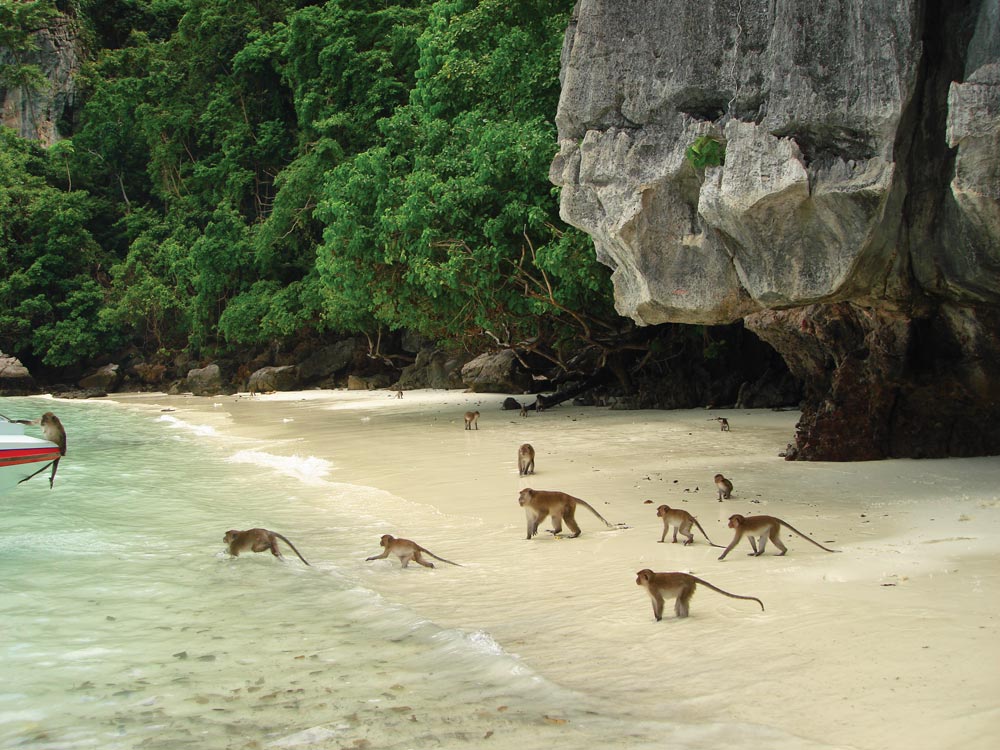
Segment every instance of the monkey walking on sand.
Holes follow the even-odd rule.
[[[385,533],[380,540],[380,545],[384,548],[382,554],[366,558],[367,561],[387,558],[389,554],[394,554],[400,558],[401,567],[406,568],[411,559],[424,567],[435,568],[434,564],[421,558],[424,553],[439,561],[458,566],[462,565],[442,558],[410,540],[401,538],[397,538]]]
[[[637,572],[636,584],[645,587],[652,601],[653,610],[656,621],[661,621],[665,597],[675,598],[675,613],[678,618],[686,618],[689,613],[689,602],[695,591],[698,583],[730,598],[756,601],[764,612],[764,606],[760,599],[750,596],[737,595],[723,590],[704,580],[689,574],[678,572],[667,572],[655,573],[649,569],[644,569]]]
[[[732,482],[721,474],[716,474],[714,477],[714,482],[718,489],[718,498],[720,503],[724,499],[730,499],[733,488]]]
[[[231,529],[225,533],[223,540],[228,546],[229,554],[237,558],[240,552],[249,550],[255,553],[270,551],[277,558],[284,559],[278,547],[277,540],[280,539],[286,543],[306,565],[310,565],[289,540],[281,534],[262,528],[255,528],[247,530],[239,530]]]
[[[577,504],[583,505],[609,527],[613,529],[613,525],[609,522],[589,504],[583,500],[559,491],[534,490],[528,487],[520,491],[518,501],[525,511],[527,522],[527,537],[528,541],[537,534],[538,526],[547,516],[551,514],[553,528],[548,532],[556,536],[561,534],[563,521],[572,532],[569,538],[576,538],[582,533],[574,517]]]
[[[19,481],[18,484],[22,483],[42,472],[51,464],[52,468],[49,480],[52,488],[60,459],[66,454],[67,446],[66,432],[59,418],[53,412],[45,412],[38,420],[27,420],[21,419],[13,420],[15,423],[36,426],[40,425],[44,438],[58,446],[61,456],[29,476]]]
[[[695,517],[687,511],[682,509],[673,509],[666,505],[660,505],[657,509],[657,516],[663,519],[663,533],[659,542],[663,543],[671,526],[674,527],[672,542],[676,544],[678,531],[685,537],[684,546],[692,544],[694,536],[691,530],[692,526],[697,526],[711,546],[718,547],[722,546],[713,543]]]
[[[465,430],[471,430],[474,426],[477,431],[478,429],[478,419],[481,413],[478,411],[468,411],[464,414]]]
[[[816,546],[826,551],[835,553],[840,551],[827,548],[796,529],[786,522],[778,518],[770,516],[746,516],[735,514],[730,517],[728,526],[735,530],[735,535],[729,545],[718,559],[723,560],[726,556],[739,542],[746,535],[753,550],[750,556],[759,556],[763,554],[768,539],[781,550],[777,555],[782,556],[788,551],[779,536],[781,527],[784,527],[805,539]],[[760,538],[755,541],[755,536]]]

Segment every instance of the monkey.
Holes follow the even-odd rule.
[[[401,390],[397,390],[395,396],[395,398],[400,399],[404,398],[403,397],[403,391]]]
[[[733,488],[733,483],[721,474],[716,474],[714,477],[714,481],[718,489],[718,498],[720,503],[724,499],[730,499]]]
[[[582,532],[574,518],[576,504],[582,504],[610,528],[613,526],[589,504],[583,500],[559,491],[539,491],[529,488],[520,490],[518,502],[525,510],[527,521],[527,537],[528,541],[537,534],[538,526],[547,515],[551,515],[554,528],[548,532],[558,536],[562,531],[563,520],[573,533],[569,538],[577,538]]]
[[[730,427],[729,423],[727,419],[722,417],[715,418],[720,422],[720,431],[730,431]]]
[[[59,447],[60,457],[51,462],[52,470],[50,476],[50,489],[52,488],[60,459],[67,454],[67,441],[66,432],[60,420],[52,411],[46,412],[37,420],[28,420],[22,419],[14,420],[15,423],[36,426],[40,425],[42,433],[45,439]],[[51,464],[47,464],[40,469],[24,479],[20,480],[19,484],[35,476]]]
[[[756,601],[764,612],[764,604],[756,597],[736,595],[721,589],[706,581],[689,574],[678,572],[655,573],[649,569],[644,569],[637,572],[636,585],[645,586],[652,601],[654,616],[657,622],[662,619],[664,597],[675,597],[675,613],[678,618],[686,618],[689,613],[689,601],[695,592],[697,584],[701,584],[715,591],[731,598],[750,600]]]
[[[306,565],[310,565],[292,543],[284,536],[276,532],[261,528],[255,528],[247,530],[239,530],[231,529],[225,533],[223,540],[228,546],[229,554],[237,558],[241,551],[249,550],[256,553],[268,551],[280,559],[284,559],[278,547],[277,539],[284,541]]]
[[[526,443],[520,446],[518,450],[518,459],[519,475],[523,476],[534,473],[534,466],[535,452],[533,448],[530,444]]]
[[[676,544],[678,531],[688,539],[682,543],[686,546],[693,543],[693,534],[691,530],[692,525],[696,525],[711,546],[722,547],[711,542],[703,528],[693,515],[682,509],[672,509],[666,505],[660,505],[657,510],[657,516],[662,518],[664,527],[660,542],[663,543],[671,525],[675,527],[674,529],[672,542]]]
[[[464,416],[465,430],[471,430],[474,424],[476,430],[478,430],[478,419],[480,415],[480,411],[467,411]]]
[[[523,418],[527,418],[528,414],[527,406],[521,403],[520,408],[520,416]]]
[[[424,567],[435,568],[434,564],[421,558],[424,553],[440,561],[461,567],[461,565],[437,556],[433,553],[408,539],[396,538],[389,534],[381,535],[380,544],[384,549],[382,554],[366,558],[366,561],[386,558],[391,553],[397,555],[401,562],[401,567],[406,568],[411,559]]]
[[[759,556],[763,554],[768,538],[780,549],[779,556],[784,555],[788,550],[779,538],[780,526],[786,528],[828,552],[840,552],[828,548],[820,544],[796,529],[786,522],[778,518],[770,516],[745,516],[738,514],[730,516],[728,526],[735,530],[735,536],[729,545],[718,559],[723,560],[730,551],[734,548],[745,534],[748,538],[753,551],[749,556]],[[760,538],[755,542],[755,535]]]

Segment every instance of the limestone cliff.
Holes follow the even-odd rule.
[[[811,459],[856,459],[902,456],[968,455],[1000,452],[1000,33],[997,2],[990,0],[725,0],[578,0],[563,49],[562,94],[557,119],[560,150],[550,176],[562,189],[562,217],[592,235],[598,258],[612,268],[618,310],[639,322],[725,323],[740,319],[778,350],[794,373],[805,380],[808,394],[791,455]],[[724,147],[724,163],[698,170],[684,157],[687,148],[705,134]]]
[[[59,139],[58,122],[72,107],[77,89],[73,77],[79,69],[82,59],[82,47],[77,20],[70,15],[57,15],[50,22],[48,27],[32,34],[33,49],[25,54],[17,54],[0,46],[0,66],[27,65],[37,66],[46,82],[43,86],[21,85],[5,88],[0,84],[0,124],[15,130],[21,137],[39,141],[45,145],[50,145]]]

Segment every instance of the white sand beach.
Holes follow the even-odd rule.
[[[791,439],[798,412],[726,410],[619,411],[563,405],[526,418],[499,408],[504,396],[437,391],[409,391],[399,400],[390,392],[306,391],[248,398],[116,394],[113,400],[140,406],[174,407],[179,419],[212,426],[221,435],[274,441],[272,452],[320,457],[335,466],[329,480],[383,489],[372,511],[385,521],[349,549],[311,549],[311,556],[355,560],[368,585],[442,626],[484,632],[551,681],[696,728],[700,722],[747,722],[802,737],[804,747],[993,750],[1000,738],[1000,457],[842,464],[786,462],[777,456]],[[722,561],[696,530],[693,546],[658,542],[663,529],[654,509],[662,503],[692,511],[716,544],[732,539],[725,522],[732,513],[776,515],[839,553],[832,555],[785,531],[788,555],[751,558],[747,541]],[[579,508],[580,538],[525,537],[525,518],[516,496],[522,487],[565,491],[589,502],[617,528],[608,529],[584,508]],[[760,597],[767,609],[699,588],[687,619],[677,621],[669,602],[662,622],[655,622],[648,596],[635,583],[636,570],[691,572],[732,593]],[[364,562],[377,552],[381,532],[409,538],[463,567],[400,568],[397,560]],[[526,441],[536,449],[536,475],[519,478],[515,450]],[[733,498],[719,503],[711,477],[720,471],[734,482]],[[479,430],[464,431],[462,413],[480,409]],[[309,540],[309,529],[293,529],[299,547]],[[732,431],[721,432],[715,416],[727,417]]]

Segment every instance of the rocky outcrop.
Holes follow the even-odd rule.
[[[452,354],[440,348],[430,346],[420,349],[413,364],[403,368],[401,375],[395,387],[402,390],[407,390],[428,388],[433,389],[456,389],[465,387],[461,377],[462,368],[468,360],[463,356]]]
[[[5,354],[0,350],[0,396],[21,396],[33,394],[38,392],[38,386],[28,370],[18,358]]]
[[[202,368],[196,368],[189,370],[185,382],[185,387],[194,395],[198,396],[217,395],[225,391],[221,370],[217,364],[212,363]]]
[[[462,379],[470,391],[482,393],[520,393],[529,392],[532,384],[532,376],[521,364],[512,350],[507,349],[496,352],[486,352],[476,357],[463,366],[461,372]]]
[[[562,65],[562,93],[557,120],[560,148],[550,176],[562,189],[561,215],[593,237],[598,258],[612,268],[617,309],[641,324],[672,322],[716,324],[740,320],[775,347],[807,389],[792,457],[831,460],[908,456],[968,455],[1000,452],[1000,432],[969,430],[975,409],[990,422],[999,422],[997,321],[1000,308],[1000,33],[995,4],[966,0],[935,4],[912,0],[849,0],[819,5],[809,0],[662,0],[579,0],[566,36]],[[702,136],[719,144],[720,164],[695,165],[685,153]]]
[[[45,81],[44,85],[34,85],[30,82],[7,89],[0,87],[0,123],[15,130],[22,138],[41,141],[47,147],[61,138],[56,125],[73,105],[76,92],[74,77],[81,65],[83,53],[78,24],[72,16],[58,15],[48,22],[48,27],[31,35],[34,49],[17,55],[10,49],[0,48],[0,68],[7,66],[36,66]]]
[[[292,365],[274,367],[270,366],[259,369],[252,373],[248,381],[248,389],[250,393],[263,393],[275,391],[290,391],[299,389],[300,383],[298,368]]]

